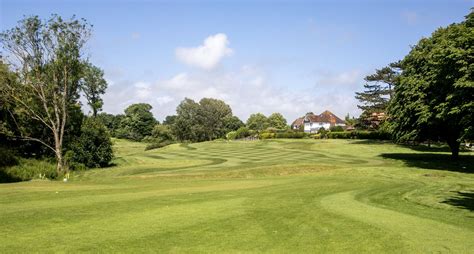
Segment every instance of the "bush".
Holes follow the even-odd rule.
[[[308,134],[303,132],[284,132],[282,133],[278,133],[276,134],[276,138],[286,138],[295,139],[299,139],[303,138],[308,137]]]
[[[174,141],[170,140],[163,140],[165,141],[155,142],[150,144],[146,146],[145,150],[150,150],[164,147],[175,143]]]
[[[389,140],[391,139],[391,135],[387,132],[377,131],[356,131],[352,132],[330,132],[326,134],[327,138],[336,139],[372,139],[385,140]]]
[[[73,143],[70,151],[67,157],[68,161],[70,167],[78,166],[81,164],[89,168],[108,166],[113,157],[112,143],[108,132],[105,126],[99,121],[93,118],[86,118],[81,128],[82,133]]]
[[[276,137],[276,133],[267,132],[263,132],[259,134],[259,138],[262,139],[271,139]]]
[[[53,179],[57,177],[55,164],[51,162],[43,160],[31,159],[20,159],[17,165],[9,167],[0,168],[0,182],[13,182],[30,180],[36,178],[46,178]]]
[[[16,165],[18,164],[18,160],[15,155],[11,150],[1,147],[0,148],[0,168],[5,167]]]
[[[252,135],[252,132],[246,127],[240,127],[236,132],[236,137],[234,138],[239,139],[244,138]]]
[[[226,139],[231,140],[235,140],[237,136],[237,132],[236,131],[232,131],[226,134]]]
[[[331,126],[330,129],[331,132],[343,132],[344,130],[342,126]]]
[[[353,132],[330,132],[326,134],[328,138],[333,139],[349,139],[353,138]]]

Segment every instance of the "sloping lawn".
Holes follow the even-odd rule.
[[[291,140],[215,142],[172,145],[158,150],[144,151],[144,144],[115,140],[116,166],[108,168],[75,173],[69,182],[35,181],[0,185],[0,253],[37,252],[231,252],[245,252],[310,253],[319,252],[428,253],[437,252],[474,253],[474,153],[463,153],[459,161],[451,162],[447,152],[437,150],[419,151],[385,142],[341,140]]]

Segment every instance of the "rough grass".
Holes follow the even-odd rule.
[[[175,144],[156,150],[144,151],[145,145],[115,139],[116,166],[75,174],[70,182],[36,181],[0,185],[0,226],[2,234],[0,241],[0,252],[207,252],[275,252],[280,253],[307,252],[335,252],[412,253],[437,252],[470,253],[474,250],[474,172],[473,153],[464,153],[458,162],[450,162],[446,152],[438,150],[418,151],[384,142],[363,142],[348,140],[289,140],[214,142],[194,144]]]

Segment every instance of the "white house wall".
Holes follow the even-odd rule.
[[[311,123],[304,123],[304,131],[307,132],[314,133],[318,131],[319,131],[320,128],[325,128],[323,129],[329,130],[330,126],[330,123],[313,122]]]

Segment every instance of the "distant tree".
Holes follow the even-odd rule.
[[[103,123],[108,130],[109,132],[112,137],[116,137],[117,132],[120,128],[121,121],[125,118],[125,116],[121,114],[115,115],[107,113],[102,112],[97,115],[96,118]]]
[[[349,112],[345,117],[345,124],[349,126],[355,126],[357,123],[357,119],[354,117],[350,117]]]
[[[264,115],[260,113],[254,113],[256,114],[251,114],[246,123],[247,127],[252,130],[261,131],[265,129],[269,126],[268,122],[268,118]]]
[[[81,81],[80,88],[84,94],[88,104],[91,108],[94,117],[96,117],[98,112],[102,110],[103,102],[101,95],[104,94],[107,87],[107,83],[103,76],[104,76],[104,72],[99,68],[88,62],[84,64],[83,73],[84,76]]]
[[[150,104],[142,103],[133,104],[125,109],[125,116],[122,120],[120,126],[121,126],[119,132],[121,133],[121,137],[124,137],[136,141],[140,141],[146,136],[151,135],[154,126],[158,123],[151,112],[152,107]]]
[[[196,142],[216,139],[217,138],[223,138],[227,132],[226,124],[229,124],[229,120],[232,116],[232,111],[229,105],[220,100],[209,98],[202,98],[199,103],[187,98],[184,99],[177,108],[177,115],[172,129],[174,134],[178,140],[185,141],[191,141]]]
[[[172,125],[174,124],[177,117],[176,115],[168,115],[170,116],[166,116],[164,121],[163,122],[164,125]]]
[[[199,104],[193,100],[186,97],[178,106],[176,110],[177,116],[174,122],[172,130],[177,139],[181,141],[195,141],[199,140],[198,128],[202,128],[200,126],[196,126],[196,123],[198,123],[198,118]]]
[[[168,125],[160,124],[156,124],[158,125],[155,125],[152,131],[151,136],[154,139],[160,142],[163,141],[174,140],[175,138],[173,134],[172,133],[171,127]]]
[[[366,84],[364,86],[364,91],[360,92],[356,92],[355,98],[361,103],[357,106],[363,111],[360,117],[360,123],[367,127],[372,126],[369,119],[372,113],[386,113],[390,100],[393,94],[393,89],[398,81],[400,73],[400,63],[393,63],[388,66],[381,69],[376,69],[375,73],[365,77]]]
[[[210,98],[204,98],[199,101],[198,125],[201,125],[202,136],[203,140],[211,140],[224,137],[227,132],[225,125],[225,119],[232,116],[232,111],[229,105],[227,105],[224,101],[216,99]]]
[[[236,116],[228,116],[223,119],[223,120],[225,131],[226,132],[235,131],[240,128],[246,125]]]
[[[453,158],[458,157],[460,143],[461,139],[472,139],[474,134],[474,59],[473,55],[474,35],[474,14],[472,10],[464,22],[437,29],[430,37],[421,39],[401,62],[402,72],[399,83],[396,87],[389,111],[391,129],[394,136],[398,141],[415,140],[445,140],[449,144]]]
[[[36,16],[28,17],[20,21],[18,26],[0,34],[0,42],[8,53],[12,60],[11,64],[15,66],[18,71],[18,83],[7,83],[2,90],[3,98],[11,103],[15,104],[15,115],[33,120],[40,124],[50,134],[39,137],[22,130],[29,128],[19,128],[22,139],[39,142],[54,152],[57,162],[56,172],[59,174],[64,172],[63,148],[67,125],[69,120],[71,108],[78,104],[79,92],[79,82],[82,73],[82,50],[91,33],[90,26],[83,20],[78,20],[74,17],[69,20],[65,20],[54,14],[47,22],[43,22]]]
[[[272,113],[268,118],[268,123],[269,127],[272,127],[278,129],[285,129],[287,126],[287,121],[283,116],[282,114],[278,113]]]

